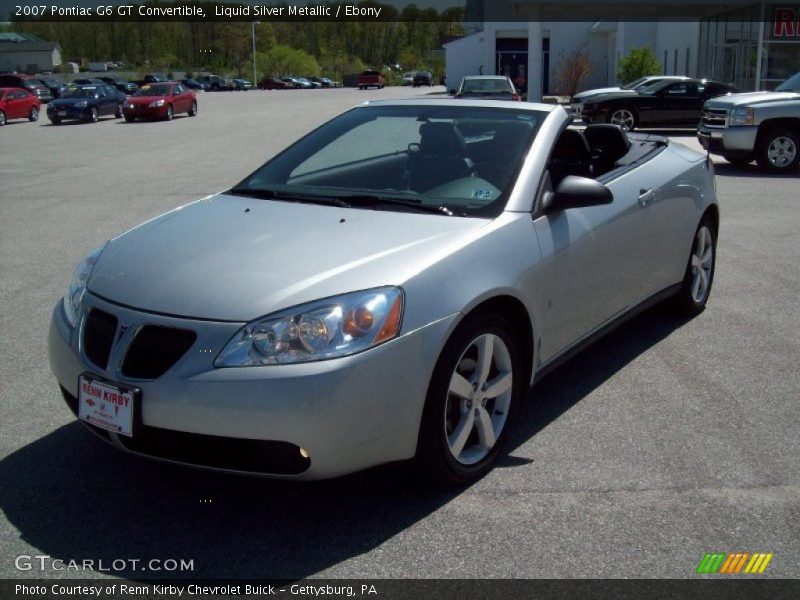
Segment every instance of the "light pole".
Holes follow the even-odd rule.
[[[252,44],[253,66],[253,80],[252,82],[253,86],[257,86],[257,81],[256,52],[255,29],[256,25],[260,25],[260,21],[252,21]]]

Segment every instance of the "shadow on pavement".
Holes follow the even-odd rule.
[[[113,574],[132,579],[156,577],[231,578],[304,578],[377,547],[447,504],[464,490],[438,488],[413,478],[405,465],[390,465],[333,481],[303,484],[224,475],[168,465],[127,456],[96,439],[75,421],[22,448],[0,461],[0,508],[25,542],[41,553],[64,560],[101,559],[107,565],[119,558],[162,559],[194,559],[193,573],[143,572],[128,568]],[[657,306],[609,335],[540,382],[518,412],[509,443],[510,452],[536,434],[639,355],[686,322]],[[530,461],[506,455],[498,466],[523,469]]]

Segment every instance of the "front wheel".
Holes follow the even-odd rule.
[[[779,131],[775,130],[766,132],[760,136],[756,153],[756,159],[760,167],[770,172],[779,173],[790,172],[797,168],[800,163],[800,136],[794,131]]]
[[[675,304],[680,311],[689,316],[696,316],[704,310],[709,297],[714,277],[716,254],[716,230],[712,219],[706,215],[701,221],[696,231],[681,288],[675,297]]]
[[[491,469],[505,442],[508,422],[526,387],[521,353],[510,323],[500,315],[487,314],[471,317],[461,324],[448,342],[438,360],[429,386],[419,435],[416,459],[417,465],[424,475],[439,482],[455,485],[469,484],[483,476]]]
[[[605,122],[619,126],[624,132],[633,131],[636,125],[636,116],[632,109],[626,108],[621,108],[617,109],[610,111]]]
[[[94,123],[98,122],[99,114],[97,109],[98,108],[92,107],[89,114],[88,119],[88,121]]]
[[[165,116],[165,120],[170,121],[172,120],[174,115],[173,108],[171,105],[169,105],[166,112]]]
[[[28,119],[30,122],[34,122],[38,120],[39,116],[39,111],[36,107],[32,107],[29,112]]]

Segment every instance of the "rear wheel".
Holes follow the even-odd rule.
[[[510,324],[500,315],[487,314],[470,317],[461,324],[448,342],[438,360],[429,387],[421,425],[416,458],[417,465],[424,475],[442,483],[464,485],[479,479],[491,469],[505,442],[508,423],[517,402],[521,399],[526,387],[523,374],[522,355]]]
[[[115,118],[120,119],[118,118],[122,118],[123,114],[122,109],[122,104],[118,104],[115,113]]]
[[[636,116],[632,108],[619,108],[617,109],[612,109],[609,113],[605,122],[617,125],[624,131],[633,131],[636,126],[637,122]]]
[[[38,120],[39,116],[39,112],[38,108],[34,107],[32,107],[29,112],[28,119],[30,122],[34,122]]]
[[[778,173],[790,172],[796,169],[800,163],[800,136],[797,132],[772,129],[759,136],[756,153],[756,159],[760,167],[768,171]]]
[[[192,117],[197,116],[198,106],[196,101],[194,101],[191,106],[190,110],[188,111],[188,115]]]
[[[0,126],[4,126],[6,123],[6,114],[4,111],[0,110]]]
[[[716,254],[716,230],[712,218],[706,215],[701,221],[696,231],[690,255],[681,289],[675,297],[675,304],[681,311],[689,316],[695,316],[704,310],[709,297],[714,277]]]

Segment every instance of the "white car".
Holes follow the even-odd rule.
[[[618,86],[592,89],[581,92],[573,96],[569,112],[574,117],[580,118],[584,102],[591,97],[607,93],[614,93],[627,92],[634,93],[652,85],[665,81],[676,81],[690,79],[686,76],[647,76],[635,80],[623,86]]]

